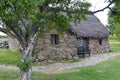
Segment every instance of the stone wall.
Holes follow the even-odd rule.
[[[5,42],[3,41],[8,41],[8,38],[0,38],[0,43]]]
[[[34,51],[35,54],[34,59],[37,61],[52,60],[58,61],[70,59],[76,59],[77,57],[77,53],[76,44],[77,40],[76,40],[75,36],[73,36],[68,33],[63,35],[61,33],[61,35],[59,34],[54,30],[49,33],[47,34],[44,34],[44,37],[38,40]],[[50,34],[57,34],[59,35],[59,44],[53,45],[51,45],[50,36]]]
[[[92,54],[93,53],[98,53],[109,52],[110,48],[110,47],[109,43],[108,38],[103,38],[102,40],[102,44],[100,46],[99,42],[99,39],[95,38],[97,39],[93,38],[89,38],[89,48]],[[78,45],[83,45],[84,43],[83,38],[79,38],[78,40],[77,38],[77,45],[80,46]]]
[[[91,51],[91,53],[95,53],[99,52],[97,53],[109,52],[110,48],[108,39],[107,38],[103,38],[102,41],[102,45],[99,44],[99,39],[89,39],[89,47]]]
[[[9,49],[12,51],[19,51],[20,50],[19,47],[18,41],[14,38],[13,37],[9,37],[8,40]]]

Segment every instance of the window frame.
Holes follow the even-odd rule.
[[[56,34],[50,34],[50,37],[51,45],[55,45],[59,44],[59,36]]]

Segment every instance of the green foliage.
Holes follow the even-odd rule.
[[[119,35],[120,31],[120,11],[119,6],[120,8],[120,4],[119,0],[114,0],[115,4],[112,9],[113,10],[109,12],[109,17],[108,22],[109,22],[108,26],[110,30],[111,35],[116,37],[116,38],[120,40],[120,33]]]
[[[18,22],[23,19],[27,19],[29,18],[33,20],[36,20],[34,19],[38,17],[36,15],[38,14],[37,10],[38,12],[38,4],[40,3],[37,3],[33,0],[15,0],[17,1],[11,0],[0,0],[0,16],[3,21],[2,22],[5,26],[6,24],[6,29],[9,31],[7,32],[12,31],[13,31],[13,27],[15,31],[16,30],[17,30],[21,29],[19,27],[20,24]],[[31,24],[26,24],[27,27],[26,27],[29,32],[30,25]]]
[[[28,70],[31,63],[32,62],[28,59],[23,63],[24,62],[19,62],[17,65],[21,71],[27,71]]]
[[[24,22],[24,26],[25,26],[27,30],[27,34],[29,34],[33,33],[33,30],[37,31],[39,26],[40,28],[41,26],[41,31],[40,33],[41,35],[44,30],[50,30],[56,28],[59,32],[63,32],[67,30],[68,28],[69,22],[75,20],[77,22],[84,18],[85,16],[83,15],[87,14],[88,10],[90,6],[90,4],[85,1],[75,1],[71,2],[71,0],[39,0],[15,0],[17,1],[11,0],[0,0],[0,17],[1,17],[3,21],[2,22],[6,25],[6,29],[9,31],[13,31],[18,30],[19,33],[20,27],[19,21],[23,20],[22,21]],[[52,5],[51,7],[49,6],[47,7],[54,8],[58,9],[58,11],[53,11],[55,10],[49,9],[45,10],[46,5]],[[60,13],[63,12],[59,10],[63,9],[68,7],[68,11],[65,12],[63,11],[64,14]],[[71,11],[76,11],[77,13],[68,12]],[[27,22],[26,24],[25,20],[30,20],[30,22]],[[34,26],[32,29],[31,26]],[[14,30],[12,29],[15,28]],[[82,12],[79,12],[80,11]],[[65,14],[67,15],[64,15]]]

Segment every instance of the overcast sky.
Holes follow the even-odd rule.
[[[107,4],[106,0],[86,0],[88,1],[92,4],[92,8],[91,6],[90,10],[95,11],[99,9],[101,9],[105,7],[108,3]],[[108,16],[107,15],[109,10],[107,8],[105,11],[96,13],[95,15],[99,18],[102,23],[106,26],[108,18]]]

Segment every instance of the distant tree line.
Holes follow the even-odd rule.
[[[8,38],[8,36],[6,35],[0,35],[0,38]]]

